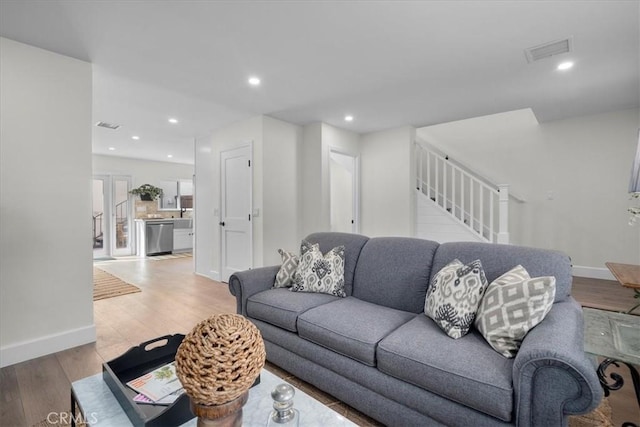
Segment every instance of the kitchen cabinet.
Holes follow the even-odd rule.
[[[187,229],[174,229],[173,232],[174,236],[173,241],[173,252],[181,252],[189,251],[193,249],[193,237],[194,233],[192,227]]]

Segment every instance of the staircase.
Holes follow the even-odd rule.
[[[496,185],[456,163],[441,153],[416,141],[416,181],[417,199],[416,232],[417,237],[443,242],[454,241],[473,241],[497,243],[509,243],[508,223],[508,213],[509,194],[508,185]]]

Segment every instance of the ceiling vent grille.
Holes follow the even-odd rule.
[[[109,129],[116,130],[121,126],[119,125],[113,124],[101,121],[100,121],[95,124],[98,127],[108,128]]]
[[[556,55],[565,53],[572,52],[573,48],[572,37],[565,39],[551,42],[525,49],[525,54],[528,62],[531,63],[535,61]]]

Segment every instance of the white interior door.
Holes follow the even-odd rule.
[[[252,267],[252,225],[251,221],[252,199],[251,146],[245,146],[240,148],[224,151],[220,155],[221,189],[220,231],[221,239],[221,281],[227,281],[234,272],[245,270]]]
[[[131,188],[131,177],[127,176],[112,176],[112,190],[111,225],[111,236],[112,246],[111,255],[116,256],[124,256],[132,254],[132,246],[131,242],[133,233],[133,226],[131,202],[132,198],[129,192]]]
[[[332,151],[330,151],[330,219],[331,231],[342,232],[357,232],[358,228],[357,199],[357,162],[355,157]]]
[[[93,176],[92,193],[92,219],[93,229],[92,233],[93,243],[93,258],[98,258],[105,257],[110,255],[110,212],[109,208],[110,204],[110,181],[108,176],[96,175]]]

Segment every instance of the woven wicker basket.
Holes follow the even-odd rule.
[[[266,354],[263,340],[257,327],[243,316],[234,314],[220,314],[211,317],[201,322],[185,337],[176,354],[176,372],[186,392],[194,403],[204,405],[221,405],[237,399],[251,387],[264,365]]]

